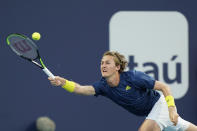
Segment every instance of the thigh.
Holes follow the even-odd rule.
[[[197,127],[193,124],[185,120],[180,117],[178,118],[178,122],[176,126],[172,125],[174,124],[169,124],[168,126],[164,128],[164,131],[197,131]]]
[[[197,126],[191,123],[190,122],[189,126],[186,131],[197,131]]]
[[[138,131],[161,131],[159,126],[154,120],[146,119],[142,124],[139,129]]]

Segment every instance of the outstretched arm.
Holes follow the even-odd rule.
[[[55,76],[55,79],[54,79],[50,77],[48,78],[53,86],[60,86],[70,92],[77,93],[75,94],[88,95],[94,95],[95,93],[95,88],[94,90],[93,86],[90,86],[86,85],[88,86],[83,86],[75,82],[66,80],[67,79],[57,76]]]
[[[179,115],[177,114],[176,107],[174,102],[174,98],[172,96],[170,88],[167,84],[163,84],[165,83],[159,81],[155,81],[154,89],[157,90],[162,91],[162,92],[165,97],[166,101],[168,105],[168,107],[170,119],[174,124],[175,125],[176,125],[178,121],[178,117]]]

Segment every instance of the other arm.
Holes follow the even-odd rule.
[[[165,97],[165,98],[169,97],[173,98],[171,92],[170,87],[166,84],[162,82],[158,81],[155,81],[154,89],[157,90],[162,91],[162,92]],[[178,121],[178,116],[180,115],[178,115],[176,110],[176,106],[172,104],[168,104],[168,107],[170,119],[174,124],[175,125],[176,125]],[[166,101],[168,101],[167,98]]]

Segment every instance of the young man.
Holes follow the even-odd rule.
[[[61,86],[69,92],[73,92],[77,94],[88,95],[94,95],[96,96],[101,95],[106,97],[110,99],[130,112],[136,115],[141,116],[146,116],[145,120],[140,127],[138,131],[160,131],[169,128],[173,131],[197,131],[197,126],[189,122],[182,119],[177,113],[176,107],[168,85],[156,80],[142,72],[134,70],[123,72],[127,65],[127,60],[126,62],[125,57],[117,52],[107,51],[109,52],[105,52],[102,58],[100,67],[101,69],[102,79],[92,85],[87,86],[83,86],[72,81],[69,81],[61,77],[57,76],[56,75],[55,79],[49,78],[52,85],[57,86]],[[156,92],[161,90],[162,94]]]

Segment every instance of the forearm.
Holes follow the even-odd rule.
[[[75,82],[75,86],[74,93],[82,95],[94,95],[95,93],[94,88],[91,86],[81,86],[80,84],[76,83]]]
[[[93,86],[83,86],[73,81],[70,81],[62,77],[57,76],[56,75],[54,79],[49,77],[48,79],[49,79],[52,85],[56,86],[60,86],[66,90],[71,93],[81,94],[82,95],[93,95],[95,94],[95,90],[94,90]]]
[[[157,90],[161,91],[165,97],[167,103],[169,107],[171,106],[175,106],[174,98],[173,97],[169,86],[166,84],[162,82],[158,81],[156,81],[155,84],[154,89]]]
[[[172,95],[170,88],[168,85],[159,81],[156,81],[155,84],[154,89],[157,90],[161,91],[165,97],[171,95]]]
[[[161,87],[160,91],[162,91],[162,92],[165,97],[168,96],[172,95],[170,88],[168,85],[163,83],[164,84],[160,85],[164,87]]]

